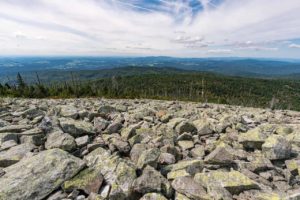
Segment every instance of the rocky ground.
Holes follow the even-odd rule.
[[[38,199],[57,200],[65,199],[86,200],[100,200],[104,199],[115,200],[157,200],[174,199],[178,200],[239,199],[256,199],[265,200],[288,199],[300,199],[300,113],[291,111],[277,111],[221,105],[145,100],[115,100],[93,99],[52,100],[11,99],[0,99],[0,200]]]

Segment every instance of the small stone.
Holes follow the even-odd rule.
[[[88,135],[84,135],[86,136],[79,137],[75,139],[76,144],[79,148],[80,147],[86,146],[89,142],[89,136]]]
[[[171,154],[167,153],[161,153],[159,159],[159,163],[163,165],[165,165],[174,164],[176,161],[175,156]]]
[[[182,141],[178,141],[178,145],[183,151],[192,149],[194,146],[194,142],[192,141],[188,141],[184,140]]]
[[[111,124],[110,124],[105,131],[105,133],[111,134],[115,133],[119,133],[119,132],[121,129],[123,125],[121,124],[123,123],[115,122]]]
[[[156,193],[149,193],[147,194],[146,194],[140,199],[138,200],[167,200],[163,195]]]

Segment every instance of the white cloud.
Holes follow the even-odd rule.
[[[300,48],[300,44],[293,44],[295,43],[291,44],[290,43],[289,48]]]
[[[234,52],[230,49],[211,49],[207,51],[207,53],[212,54],[231,54]]]
[[[243,51],[261,51],[275,52],[280,49],[280,45],[275,46],[272,42],[292,40],[300,37],[300,7],[299,0],[289,0],[285,1],[279,0],[249,0],[225,0],[219,5],[213,5],[211,0],[199,0],[205,9],[197,15],[193,14],[193,9],[189,6],[188,1],[180,0],[169,1],[161,0],[162,5],[154,7],[145,7],[134,4],[140,0],[63,0],[0,0],[0,31],[1,45],[0,54],[81,54],[104,55],[143,55],[204,56],[208,54],[220,54],[239,53],[235,49]],[[291,44],[290,48],[297,48],[296,44]]]

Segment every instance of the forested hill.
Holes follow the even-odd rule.
[[[185,58],[163,57],[0,57],[0,78],[14,76],[19,72],[23,75],[32,73],[33,72],[44,73],[50,73],[58,76],[61,72],[93,70],[94,72],[100,70],[119,68],[128,66],[145,68],[152,67],[160,68],[171,67],[184,70],[189,70],[210,72],[223,74],[225,75],[249,77],[269,77],[288,76],[288,75],[300,73],[300,60],[283,59],[279,60],[274,59],[236,58]]]
[[[165,68],[161,69],[152,68],[148,68],[138,71],[134,68],[119,68],[121,69],[108,70],[106,74],[101,78],[86,80],[80,76],[86,77],[87,75],[68,73],[64,81],[56,82],[49,84],[45,84],[45,81],[38,76],[34,84],[28,84],[21,75],[17,76],[16,82],[3,84],[0,85],[0,96],[39,98],[53,97],[57,98],[84,97],[130,98],[143,98],[173,100],[180,100],[217,103],[246,106],[268,108],[285,109],[300,110],[300,81],[296,80],[246,78],[227,76],[217,74],[185,71]],[[88,73],[93,77],[92,71]]]

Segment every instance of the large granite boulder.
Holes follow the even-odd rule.
[[[63,182],[71,178],[79,172],[85,165],[83,161],[73,156],[62,150],[58,149],[52,149],[40,153],[37,155],[23,160],[12,166],[5,168],[5,175],[0,178],[0,199],[6,199],[15,200],[26,199],[39,200],[44,198],[56,189],[60,187]]]

